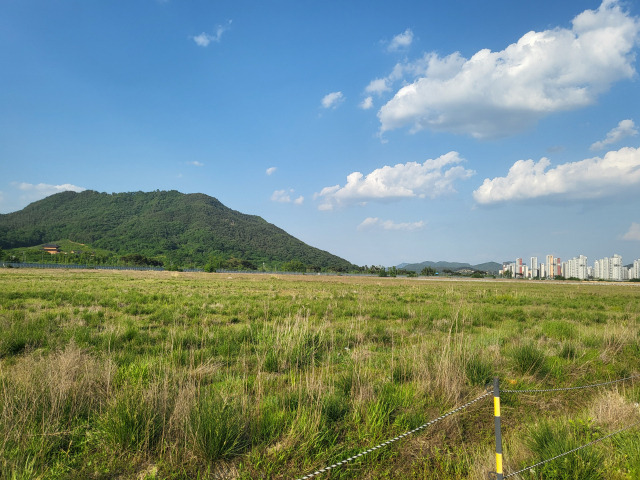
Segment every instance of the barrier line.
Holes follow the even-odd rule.
[[[391,444],[408,436],[424,429],[468,407],[492,394],[492,390],[488,390],[482,395],[469,402],[434,419],[414,429],[362,452],[358,454],[343,460],[332,465],[316,471],[303,477],[298,478],[297,480],[306,480],[341,466],[352,461],[360,458],[381,448]]]
[[[522,469],[504,476],[504,480],[505,479],[515,476],[532,469],[557,459],[570,454],[587,447],[602,441],[615,435],[639,425],[640,425],[640,422],[636,422],[636,423],[616,431],[586,444],[575,448],[571,450],[558,455],[546,460],[544,460],[533,465]]]
[[[600,383],[574,387],[557,388],[547,389],[533,389],[513,390],[509,390],[501,389],[501,393],[534,393],[555,392],[577,390],[592,388],[608,385],[625,381],[640,377],[640,374],[636,374],[631,376],[615,380]]]

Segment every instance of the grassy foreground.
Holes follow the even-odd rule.
[[[493,376],[499,376],[504,388],[547,388],[590,384],[640,373],[640,285],[573,284],[544,282],[458,281],[348,277],[200,274],[161,272],[0,270],[0,479],[298,478],[414,428],[482,394]],[[566,393],[528,395],[505,394],[501,400],[506,474],[586,443],[640,420],[640,380]],[[489,397],[459,414],[319,478],[392,478],[485,479],[493,467],[493,402]],[[640,479],[640,428],[635,428],[528,473],[523,478],[566,479]]]

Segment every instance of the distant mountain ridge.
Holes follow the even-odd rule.
[[[481,264],[473,265],[466,263],[452,262],[440,261],[436,262],[430,261],[426,261],[419,263],[404,263],[397,266],[397,268],[401,268],[409,271],[413,271],[418,273],[426,267],[430,267],[440,272],[446,269],[448,270],[455,271],[463,269],[475,270],[485,272],[493,273],[497,272],[502,268],[502,264],[495,262],[486,262]]]
[[[0,214],[0,248],[7,249],[34,246],[66,239],[123,255],[135,253],[161,259],[166,264],[191,265],[204,265],[214,257],[227,259],[232,258],[247,260],[256,265],[297,261],[314,268],[347,271],[357,267],[348,261],[330,253],[310,246],[258,216],[244,214],[226,207],[216,199],[204,194],[185,194],[175,191],[135,192],[109,194],[88,190],[80,193],[69,191],[56,194],[31,204],[16,213]]]

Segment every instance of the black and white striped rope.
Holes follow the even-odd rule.
[[[504,476],[503,478],[506,479],[515,476],[519,476],[520,474],[552,461],[580,450],[595,444],[613,436],[627,430],[640,425],[640,422],[636,422],[636,423],[618,430],[605,436],[592,441],[584,445],[575,448],[571,450],[558,455],[548,459],[541,461],[531,466],[522,469]]]
[[[358,454],[331,465],[300,478],[297,480],[304,480],[309,479],[343,465],[352,461],[358,459],[383,447],[387,446],[408,436],[424,429],[460,411],[470,406],[493,393],[490,390],[475,399],[428,422],[414,429],[362,452]]]
[[[501,389],[500,392],[503,393],[535,393],[554,392],[567,391],[578,390],[603,386],[609,385],[622,382],[636,378],[640,378],[640,374],[636,374],[631,376],[615,380],[594,384],[572,387],[559,388],[545,389],[529,389],[517,390]]]

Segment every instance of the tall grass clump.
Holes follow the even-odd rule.
[[[200,453],[207,461],[214,461],[220,459],[230,458],[243,452],[250,447],[250,427],[246,414],[242,405],[232,399],[225,399],[216,391],[212,389],[204,389],[197,398],[190,415],[190,428],[191,434]]]
[[[526,443],[534,455],[532,463],[547,460],[593,441],[600,436],[598,429],[592,426],[590,421],[577,420],[570,421],[566,424],[559,424],[546,421],[538,424],[530,429]],[[530,471],[528,478],[544,480],[600,480],[606,478],[603,469],[603,463],[604,457],[601,451],[592,447],[587,447],[547,463]]]
[[[515,369],[519,373],[533,375],[544,375],[547,371],[545,363],[545,354],[538,348],[532,344],[515,346],[511,352],[511,356],[513,360]]]
[[[547,336],[559,340],[569,340],[575,338],[576,334],[574,325],[566,321],[556,320],[550,320],[542,323],[542,333]]]
[[[104,438],[116,449],[137,452],[152,450],[157,444],[162,432],[162,420],[151,401],[145,397],[142,384],[136,383],[127,385],[116,395],[111,404],[100,420],[99,428]]]
[[[483,387],[490,383],[494,375],[494,365],[476,353],[468,359],[466,363],[465,369],[467,377],[471,385]]]

